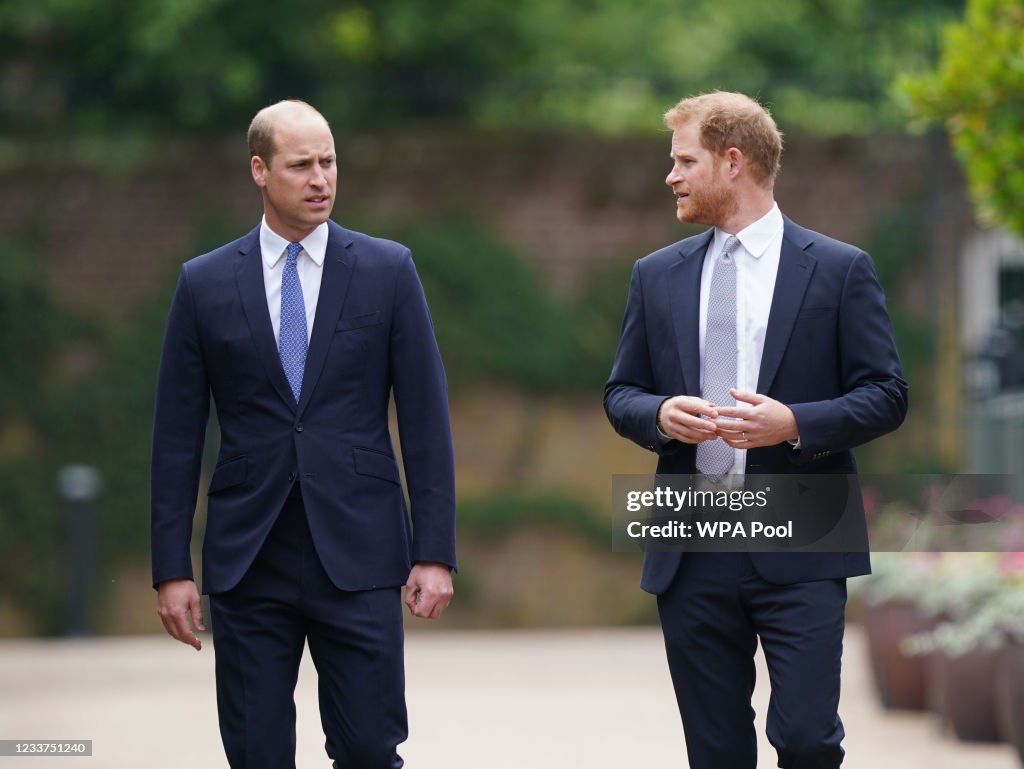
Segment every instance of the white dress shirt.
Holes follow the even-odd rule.
[[[741,246],[735,252],[737,300],[737,340],[738,352],[736,388],[747,392],[756,392],[766,332],[780,259],[784,222],[776,203],[766,215],[736,234]],[[699,345],[701,365],[701,380],[703,388],[703,366],[710,286],[715,265],[730,234],[716,228],[713,240],[705,255],[701,277],[699,324]],[[731,473],[742,474],[745,469],[746,449],[735,449],[736,459]]]
[[[303,249],[298,256],[296,264],[304,300],[307,324],[307,336],[311,337],[322,278],[328,235],[328,225],[323,223],[301,241]],[[289,241],[274,232],[268,225],[264,216],[261,223],[259,236],[262,255],[264,282],[271,321],[275,340],[280,344],[281,288],[286,251]]]

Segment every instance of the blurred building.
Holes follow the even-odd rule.
[[[1016,474],[1024,464],[1024,242],[1007,231],[996,230],[978,233],[964,244],[961,266],[960,312],[962,345],[964,349],[967,398],[964,465],[967,472]]]

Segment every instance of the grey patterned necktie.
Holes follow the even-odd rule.
[[[737,385],[737,297],[735,252],[741,244],[736,236],[729,236],[715,264],[710,288],[706,324],[701,398],[720,406],[736,405],[728,390]],[[729,472],[735,461],[735,449],[720,439],[697,444],[696,466],[701,473],[712,476],[721,476]]]

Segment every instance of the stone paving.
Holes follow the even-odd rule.
[[[616,769],[686,767],[681,733],[658,631],[654,628],[505,631],[452,631],[439,627],[411,632],[406,645],[411,737],[401,750],[410,769],[537,769],[556,768]],[[162,636],[69,641],[0,641],[0,739],[93,740],[93,757],[0,757],[0,767],[32,769],[226,769],[217,732],[210,642],[199,654]],[[851,627],[846,642],[842,712],[848,733],[846,767],[853,769],[1015,769],[1020,764],[1009,746],[965,745],[941,733],[929,715],[885,712],[876,705],[866,667],[865,645],[857,627]],[[317,714],[315,678],[310,661],[305,659],[296,697],[299,713],[297,766],[301,769],[328,768]],[[755,700],[762,745],[760,769],[775,767],[774,752],[763,738],[763,717],[767,700],[767,678],[759,657],[760,675]]]

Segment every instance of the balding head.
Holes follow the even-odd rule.
[[[334,141],[328,123],[320,113],[304,102],[286,101],[272,105],[260,111],[253,120],[249,131],[250,165],[254,182],[261,189],[266,223],[274,232],[292,242],[299,242],[317,227],[327,221],[333,206],[337,180],[337,168]]]
[[[299,100],[284,100],[261,109],[252,119],[248,132],[248,144],[251,157],[259,156],[268,167],[277,149],[275,142],[275,129],[282,124],[295,125],[305,123],[318,123],[330,127],[323,115],[306,102]]]

